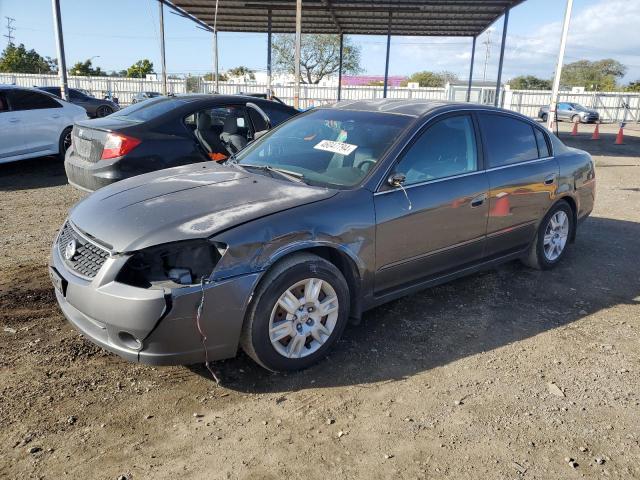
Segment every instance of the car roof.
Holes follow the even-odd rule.
[[[363,111],[364,112],[398,114],[418,118],[423,117],[437,110],[487,110],[512,114],[525,118],[528,118],[513,111],[487,105],[462,102],[458,102],[438,100],[408,99],[375,99],[373,100],[344,100],[328,106],[318,107],[322,108]]]

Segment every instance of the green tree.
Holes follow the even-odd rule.
[[[244,66],[239,66],[234,68],[227,70],[226,75],[231,78],[241,78],[246,81],[247,80],[255,80],[255,76],[254,71]]]
[[[34,50],[27,50],[23,43],[17,46],[13,43],[9,43],[0,56],[0,72],[19,73],[50,73],[55,69],[57,69],[55,61],[48,57],[43,57]]]
[[[132,78],[144,78],[148,74],[152,73],[154,69],[153,65],[154,64],[147,59],[142,59],[137,62],[131,66],[127,69],[126,76]]]
[[[627,70],[625,66],[619,62],[613,59],[605,59],[596,61],[581,60],[568,64],[563,67],[561,78],[561,83],[566,86],[573,87],[583,87],[587,90],[611,91],[617,89],[617,80],[623,77]]]
[[[301,43],[300,74],[300,81],[307,84],[318,84],[324,78],[337,73],[339,69],[339,49],[340,45],[339,36],[328,34],[309,34],[302,36]],[[274,35],[273,46],[275,70],[291,74],[295,74],[295,60],[294,56],[295,46],[295,36],[290,34]],[[348,37],[344,37],[343,50],[343,74],[356,74],[361,72],[360,62],[361,58],[360,48],[354,44]]]
[[[224,82],[228,81],[228,76],[224,73],[219,72],[218,77],[218,78],[220,82]],[[203,76],[203,80],[210,81],[214,81],[214,74],[212,73],[208,73]]]
[[[78,62],[70,69],[69,74],[79,76],[107,76],[106,72],[102,71],[99,67],[93,68],[91,59],[89,59],[84,62]]]
[[[509,84],[512,89],[519,90],[550,90],[552,87],[552,81],[550,80],[542,79],[532,75],[528,75],[524,76],[517,76],[510,80]]]
[[[420,87],[444,87],[447,82],[458,79],[456,74],[446,71],[439,72],[421,71],[413,74],[401,83],[402,86],[406,86],[410,83],[418,83]]]
[[[633,82],[630,82],[625,88],[626,91],[636,92],[640,92],[640,79]]]

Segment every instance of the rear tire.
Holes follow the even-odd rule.
[[[59,140],[59,149],[58,158],[62,161],[64,161],[68,148],[71,146],[71,139],[72,127],[66,127],[63,131]]]
[[[109,115],[113,113],[114,110],[109,106],[105,105],[101,105],[96,111],[96,118],[101,118]]]
[[[532,268],[540,270],[547,270],[556,266],[562,259],[565,256],[570,239],[573,238],[575,223],[573,212],[568,202],[561,200],[554,204],[542,220],[540,224],[534,240],[531,245],[527,256],[522,260],[524,264]]]
[[[307,368],[325,356],[341,335],[347,322],[349,313],[349,288],[339,269],[331,263],[316,255],[301,253],[287,258],[278,263],[265,275],[254,295],[244,321],[240,342],[243,349],[258,364],[271,371],[292,371]]]

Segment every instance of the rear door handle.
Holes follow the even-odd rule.
[[[556,176],[557,175],[553,174],[548,176],[547,176],[544,181],[545,186],[546,185],[550,185],[554,183]]]
[[[9,121],[9,123],[18,123],[20,120],[17,118],[11,118],[7,121]]]
[[[482,194],[472,199],[470,204],[472,208],[478,207],[482,205],[488,196],[486,194]]]

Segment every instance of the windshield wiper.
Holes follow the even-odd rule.
[[[276,168],[269,165],[263,165],[247,164],[237,163],[238,166],[253,168],[268,172],[271,174],[276,173],[283,177],[288,179],[294,181],[301,183],[305,183],[303,174],[284,169]]]

